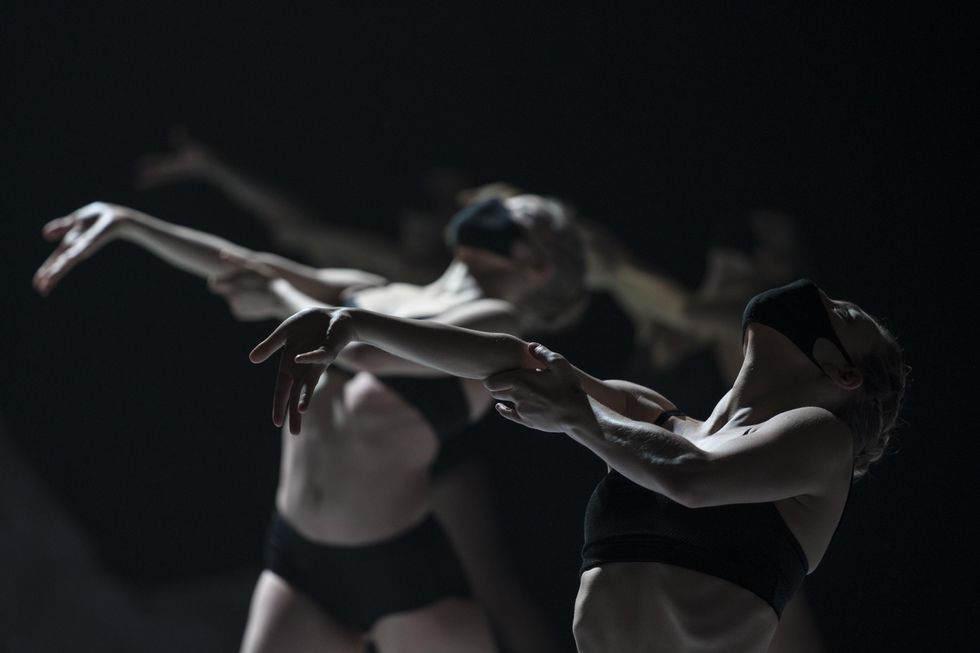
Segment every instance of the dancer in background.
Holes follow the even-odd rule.
[[[244,651],[274,651],[328,646],[337,651],[361,651],[371,640],[380,651],[489,651],[495,649],[483,611],[471,600],[466,576],[439,523],[432,517],[429,469],[443,441],[470,425],[491,403],[481,382],[456,380],[372,347],[354,346],[342,358],[346,368],[304,379],[304,404],[311,412],[304,428],[296,418],[289,429],[301,437],[283,436],[283,458],[276,514],[270,533],[268,565],[256,588],[243,645]],[[35,275],[35,287],[45,295],[76,265],[115,238],[132,241],[182,269],[226,284],[228,273],[256,266],[275,271],[279,278],[267,286],[278,300],[276,310],[287,312],[317,304],[353,304],[407,318],[428,317],[459,326],[496,332],[516,332],[531,324],[559,327],[572,322],[581,311],[583,263],[579,242],[561,203],[528,195],[476,204],[457,215],[450,228],[455,259],[439,280],[424,286],[388,282],[376,275],[355,270],[315,269],[269,254],[255,253],[213,236],[173,225],[128,208],[96,203],[46,225],[44,235],[60,244]]]
[[[293,252],[315,265],[359,268],[393,279],[415,283],[428,283],[444,269],[450,257],[445,247],[443,232],[451,217],[462,207],[459,196],[471,185],[466,173],[452,166],[431,167],[422,174],[422,191],[411,207],[402,208],[397,216],[398,239],[394,241],[362,229],[342,226],[279,186],[242,169],[194,138],[183,128],[177,127],[169,134],[172,151],[145,155],[137,162],[136,185],[145,190],[179,182],[196,181],[211,185],[254,217],[267,228],[274,243],[284,251]],[[471,196],[468,200],[483,199]]]
[[[506,200],[523,192],[507,182],[462,189],[466,176],[450,165],[425,171],[421,205],[428,209],[406,208],[398,213],[399,239],[395,242],[361,230],[339,226],[281,188],[235,166],[180,128],[171,133],[172,151],[142,156],[137,167],[137,184],[147,189],[184,181],[197,181],[212,184],[267,227],[278,245],[298,251],[318,266],[341,264],[403,280],[429,280],[439,274],[432,266],[446,259],[444,228],[454,213],[466,205],[490,199]],[[433,468],[433,509],[464,565],[476,599],[486,609],[502,648],[513,653],[547,653],[558,650],[555,635],[527,594],[509,558],[492,501],[492,495],[478,448],[481,438],[493,437],[491,424],[480,424],[474,430],[443,442]],[[566,351],[588,357],[590,338],[600,335],[618,343],[603,356],[587,359],[611,375],[621,374],[630,355],[633,332],[629,320],[606,291],[585,296],[580,317],[557,332],[549,326],[544,330],[564,345]],[[233,314],[240,320],[283,319],[282,304],[269,287],[280,275],[276,268],[254,260],[235,260],[238,268],[210,281],[211,290],[225,297]]]
[[[496,404],[501,415],[535,429],[565,433],[591,450],[611,468],[588,505],[582,579],[574,621],[579,651],[765,651],[773,638],[779,617],[807,573],[814,571],[825,553],[845,507],[851,484],[882,456],[895,424],[905,385],[905,367],[895,338],[877,321],[851,302],[831,299],[811,282],[803,280],[756,295],[743,314],[745,358],[738,378],[705,421],[688,417],[660,393],[625,381],[599,381],[547,349],[505,334],[487,334],[431,322],[403,320],[359,309],[308,309],[286,320],[250,354],[253,362],[262,362],[282,348],[273,406],[274,422],[299,421],[309,406],[308,380],[334,362],[351,342],[361,342],[462,378],[484,378],[494,397],[513,405]]]

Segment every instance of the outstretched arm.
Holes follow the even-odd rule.
[[[284,189],[249,173],[222,158],[182,130],[175,130],[171,135],[172,152],[144,156],[137,164],[137,183],[145,189],[184,180],[196,180],[212,184],[234,202],[253,215],[268,228],[275,243],[285,249],[302,253],[315,263],[323,265],[365,268],[388,277],[418,281],[418,266],[407,262],[395,243],[362,230],[347,228],[332,224],[316,211]]]
[[[254,259],[263,263],[306,293],[324,301],[334,300],[345,287],[357,284],[371,285],[383,281],[375,275],[346,270],[317,270],[271,254],[257,253],[214,235],[166,222],[131,208],[100,202],[95,202],[45,225],[42,232],[46,239],[60,243],[35,274],[34,285],[43,294],[47,294],[71,269],[113,240],[125,240],[139,245],[181,270],[206,278],[227,274],[235,269],[226,257]]]
[[[503,416],[535,429],[565,433],[594,452],[611,467],[638,484],[690,507],[771,501],[820,492],[837,471],[850,470],[851,442],[849,431],[830,412],[817,408],[801,408],[781,413],[757,428],[751,436],[717,441],[705,440],[702,446],[647,421],[626,417],[588,395],[574,369],[559,355],[540,347],[534,349],[538,370],[524,369],[501,374],[486,380],[493,397],[515,403],[511,408],[498,403],[497,409]]]
[[[264,361],[283,348],[274,398],[273,422],[281,426],[288,409],[291,432],[298,433],[302,413],[308,404],[314,386],[325,366],[331,364],[350,342],[358,342],[372,346],[404,359],[462,378],[481,379],[494,373],[537,363],[528,352],[528,343],[504,331],[514,329],[515,321],[506,303],[486,299],[466,309],[485,314],[468,316],[469,323],[479,326],[481,330],[424,320],[404,319],[358,309],[336,308],[311,308],[290,317],[254,348],[249,357],[257,364]],[[455,321],[463,323],[467,316],[458,314]]]

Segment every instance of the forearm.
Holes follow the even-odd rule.
[[[428,321],[397,318],[358,309],[351,309],[352,325],[358,341],[371,345],[394,355],[457,377],[483,379],[496,373],[528,366],[533,360],[527,352],[527,343],[512,335],[501,333],[490,333]]]
[[[591,450],[611,467],[637,484],[684,503],[686,499],[686,490],[692,473],[701,467],[707,460],[706,453],[686,439],[651,423],[629,419],[611,410],[590,396],[589,405],[592,411],[587,411],[566,426],[565,431],[570,437]]]
[[[136,212],[127,216],[121,224],[119,235],[121,239],[129,241],[139,245],[177,268],[204,278],[211,277],[228,271],[232,267],[220,257],[222,252],[228,252],[241,257],[249,256],[251,251],[214,235],[166,222],[140,212]]]

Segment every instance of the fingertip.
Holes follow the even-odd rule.
[[[294,357],[294,362],[301,364],[308,364],[321,362],[323,358],[323,352],[319,351],[311,351],[309,352],[305,352],[298,354]]]

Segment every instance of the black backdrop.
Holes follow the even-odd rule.
[[[889,319],[915,372],[898,449],[858,487],[836,543],[811,583],[814,608],[832,650],[950,650],[976,619],[976,474],[974,470],[972,299],[975,280],[977,145],[971,126],[978,114],[976,16],[917,8],[683,2],[636,11],[553,3],[511,8],[489,3],[421,10],[396,2],[247,12],[226,1],[191,14],[131,8],[116,14],[67,4],[58,11],[4,10],[2,33],[4,152],[0,409],[20,445],[97,543],[103,564],[126,579],[148,585],[256,566],[277,472],[278,436],[267,420],[272,368],[252,368],[244,354],[268,326],[237,324],[200,283],[125,245],[114,245],[79,269],[46,301],[31,293],[29,277],[49,249],[37,234],[41,223],[94,199],[119,202],[266,249],[265,232],[207,187],[190,184],[140,194],[132,188],[132,160],[141,153],[164,148],[167,129],[178,122],[241,164],[292,189],[338,221],[392,232],[391,217],[430,164],[458,163],[483,180],[507,179],[533,189],[565,195],[636,245],[649,262],[693,284],[704,266],[703,233],[717,218],[764,205],[799,215],[818,262],[818,282]],[[548,446],[556,469],[572,449]]]

